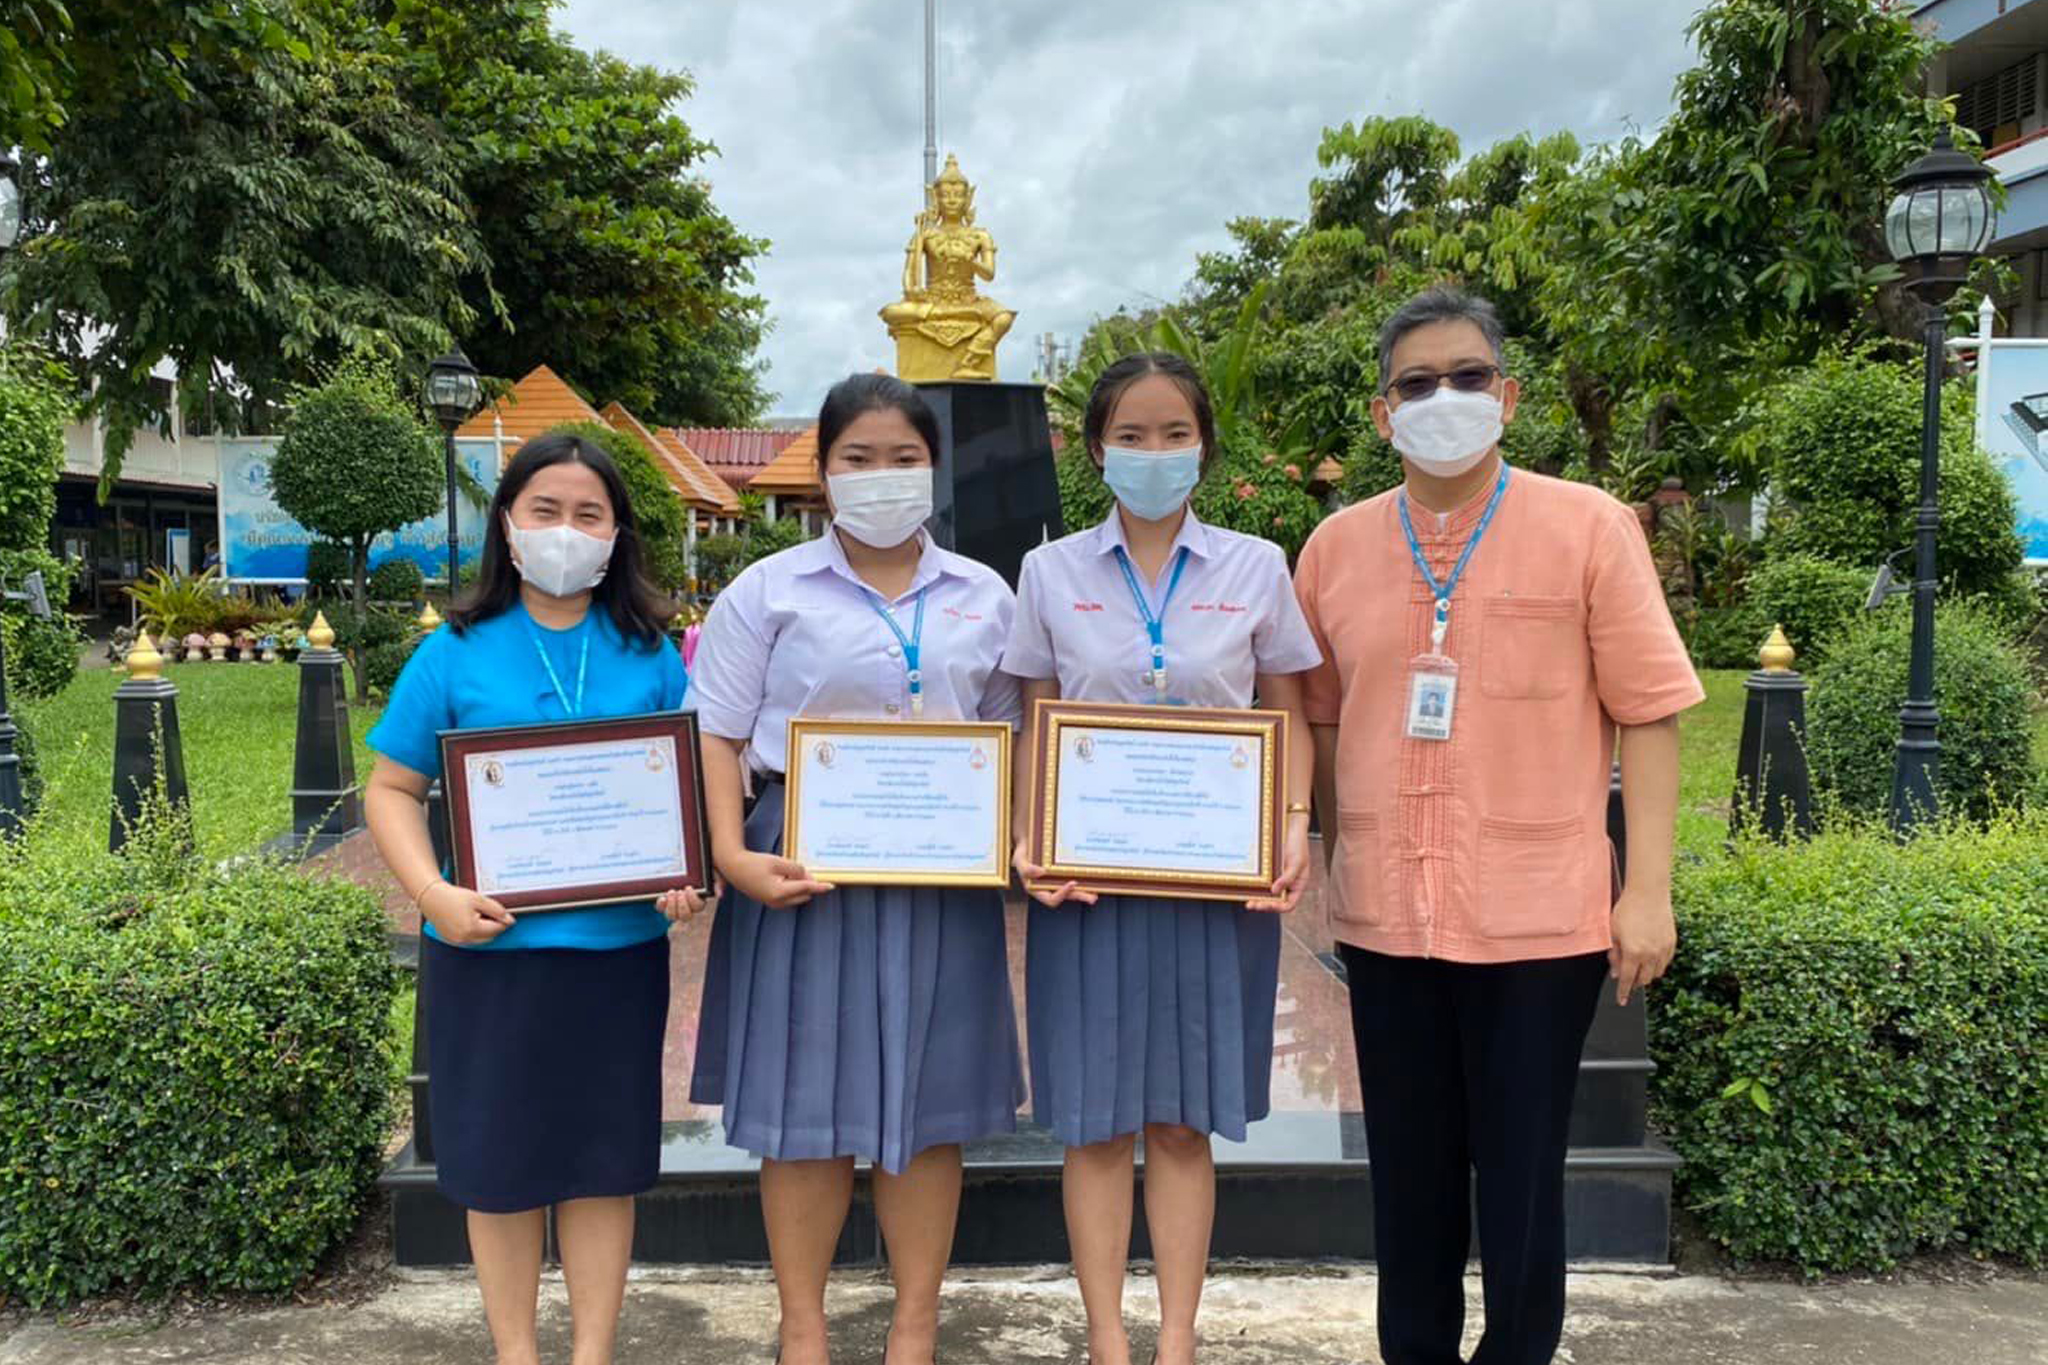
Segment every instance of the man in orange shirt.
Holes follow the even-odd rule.
[[[1404,458],[1405,486],[1329,517],[1305,546],[1296,574],[1296,592],[1327,662],[1308,676],[1307,711],[1316,739],[1321,827],[1332,850],[1332,916],[1348,974],[1374,1190],[1381,1350],[1388,1365],[1456,1365],[1475,1169],[1486,1326],[1472,1365],[1540,1365],[1553,1359],[1564,1316],[1564,1157],[1577,1068],[1603,979],[1611,979],[1622,1004],[1664,972],[1676,947],[1669,883],[1679,776],[1676,716],[1704,696],[1670,616],[1638,519],[1600,490],[1507,468],[1498,447],[1519,395],[1505,368],[1502,327],[1491,305],[1444,287],[1409,300],[1382,329],[1375,422]],[[1618,739],[1628,826],[1628,882],[1615,902],[1604,809]]]

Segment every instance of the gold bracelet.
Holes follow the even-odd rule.
[[[1286,809],[1286,814],[1290,815],[1297,814],[1311,815],[1311,807],[1305,803],[1290,803]]]

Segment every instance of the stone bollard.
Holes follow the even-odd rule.
[[[352,740],[347,704],[343,654],[333,648],[334,632],[320,613],[307,633],[307,646],[299,656],[300,681],[292,792],[294,840],[306,856],[324,852],[362,826],[360,795],[354,774]]]
[[[1805,746],[1806,727],[1804,701],[1809,684],[1792,667],[1796,654],[1780,627],[1775,626],[1759,655],[1760,668],[1745,680],[1747,697],[1730,822],[1731,838],[1741,832],[1754,818],[1764,834],[1778,840],[1809,837],[1814,831],[1810,776]]]
[[[114,809],[110,821],[109,851],[120,851],[151,793],[160,786],[169,803],[189,810],[189,797],[182,757],[182,744],[175,703],[177,688],[161,675],[163,659],[146,631],[139,634],[126,659],[129,676],[115,691],[117,716],[113,780]]]

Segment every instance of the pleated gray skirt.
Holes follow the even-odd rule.
[[[1026,996],[1034,1118],[1069,1146],[1083,1146],[1138,1132],[1148,1123],[1180,1125],[1243,1142],[1249,1125],[1268,1113],[1281,926],[1277,914],[1250,911],[1236,903],[1104,895],[1097,905],[1051,908],[1032,903],[1028,927]]]
[[[716,910],[705,976],[690,1096],[698,1103],[721,1105],[730,1144],[774,1161],[857,1156],[897,1174],[923,1149],[1013,1131],[1024,1096],[1001,895],[993,890],[846,886],[792,910],[774,910],[731,891]],[[780,785],[768,787],[746,821],[746,846],[755,852],[781,852],[784,799]]]

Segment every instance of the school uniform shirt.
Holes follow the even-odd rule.
[[[756,773],[781,775],[786,769],[787,724],[792,717],[847,719],[912,719],[909,683],[902,644],[878,612],[889,609],[904,637],[919,643],[924,720],[988,720],[1016,725],[1021,711],[1017,681],[998,667],[1016,605],[1007,584],[989,567],[939,547],[926,534],[909,591],[887,604],[853,572],[835,531],[749,565],[716,599],[704,623],[695,662],[695,688],[691,695],[705,733],[746,743],[745,757]],[[922,638],[916,636],[919,593],[925,594]]]
[[[1243,709],[1252,705],[1256,674],[1292,674],[1314,668],[1323,660],[1291,588],[1284,552],[1270,541],[1207,525],[1188,509],[1157,583],[1148,583],[1133,559],[1131,568],[1156,615],[1182,551],[1188,556],[1177,588],[1161,615],[1169,701],[1199,707]],[[1003,668],[1022,679],[1058,679],[1060,697],[1091,702],[1149,704],[1160,699],[1150,675],[1153,649],[1145,621],[1117,556],[1130,554],[1120,513],[1114,508],[1105,522],[1029,552],[1022,565],[1016,618],[1004,655]]]
[[[1659,722],[1705,697],[1670,615],[1641,525],[1633,511],[1598,489],[1517,470],[1452,599],[1444,653],[1456,663],[1458,680],[1448,741],[1406,736],[1412,660],[1429,653],[1434,601],[1404,538],[1395,490],[1327,518],[1310,539],[1297,564],[1296,591],[1328,661],[1306,681],[1306,711],[1312,724],[1337,726],[1337,846],[1332,873],[1334,926],[1341,941],[1381,954],[1481,963],[1560,958],[1609,948],[1613,856],[1605,821],[1617,727]],[[1411,507],[1417,540],[1441,582],[1482,518],[1491,488],[1443,518]]]
[[[665,638],[646,644],[621,637],[607,610],[595,603],[580,624],[561,631],[542,626],[519,604],[473,625],[462,635],[445,623],[419,644],[401,672],[384,713],[366,739],[373,751],[432,779],[442,772],[438,732],[632,715],[680,709],[689,682],[679,651]],[[614,905],[516,914],[513,926],[485,944],[459,946],[481,950],[560,948],[604,950],[630,946],[665,936],[670,925],[649,900]],[[580,670],[583,676],[581,712],[572,714]],[[430,923],[423,931],[438,939]]]

